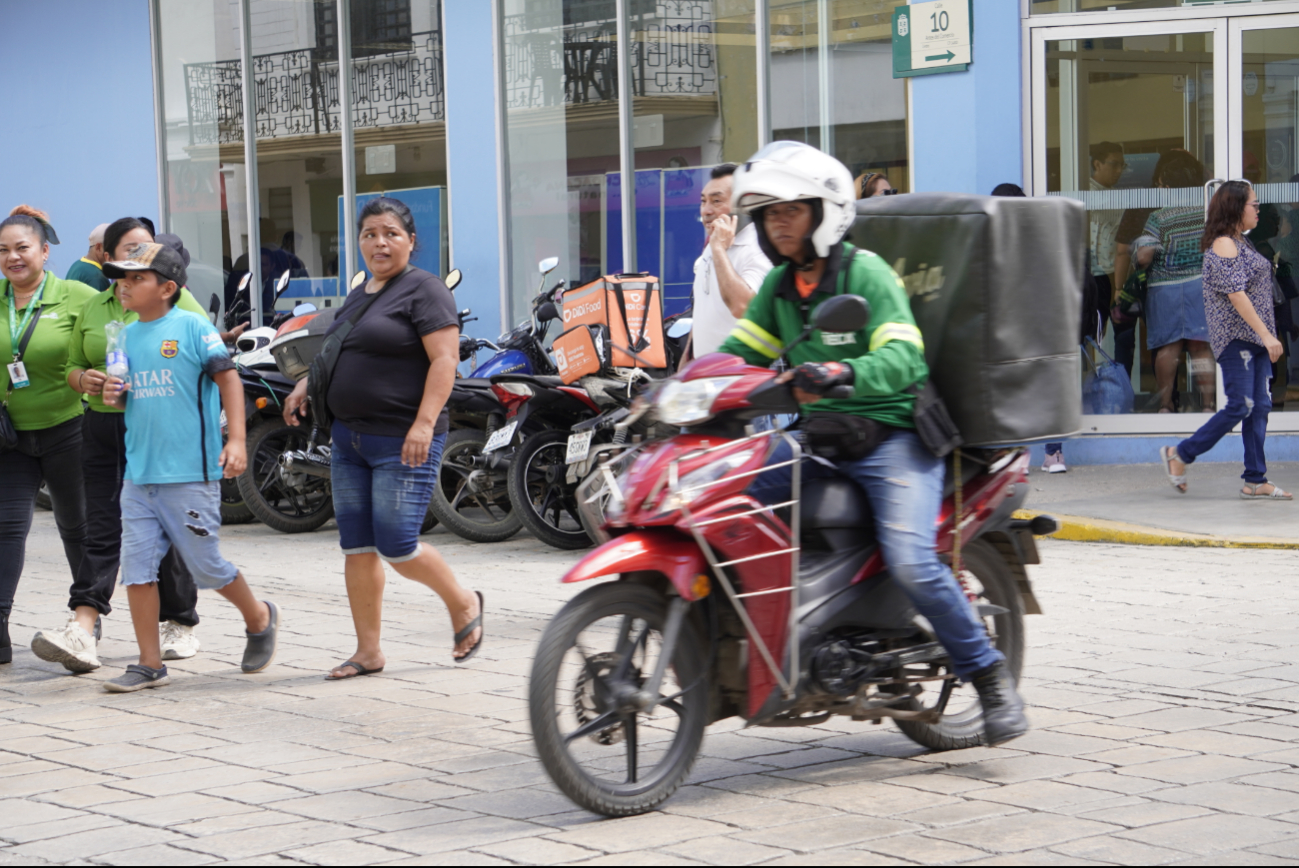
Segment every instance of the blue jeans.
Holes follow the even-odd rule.
[[[237,568],[222,556],[219,545],[220,515],[220,481],[137,485],[129,480],[123,482],[120,498],[122,523],[121,560],[121,584],[126,585],[152,584],[159,581],[159,567],[163,558],[173,549],[188,568],[198,589],[219,590],[234,581],[238,574]]]
[[[1272,407],[1270,385],[1272,370],[1267,351],[1258,345],[1238,339],[1230,342],[1219,357],[1227,400],[1227,404],[1190,437],[1177,444],[1178,457],[1188,465],[1214,446],[1237,425],[1241,424],[1245,469],[1241,478],[1252,485],[1267,482],[1265,453],[1264,449],[1268,417]]]
[[[875,520],[877,537],[892,579],[899,583],[919,612],[929,621],[936,635],[948,653],[957,674],[965,678],[1005,659],[991,644],[984,625],[977,620],[968,599],[950,569],[939,561],[934,544],[945,478],[944,462],[926,449],[914,431],[898,429],[863,460],[838,464],[837,473],[856,482],[867,494]],[[781,467],[759,475],[748,492],[763,503],[777,503],[789,500],[792,467]],[[805,461],[802,468],[803,479],[832,476],[837,472],[817,462]],[[788,461],[792,453],[784,443],[774,451],[769,463]]]
[[[377,553],[385,561],[397,563],[413,559],[419,552],[419,534],[436,481],[446,434],[435,435],[431,444],[427,461],[417,468],[402,464],[401,455],[405,438],[357,433],[336,420],[332,428],[331,482],[336,519],[339,527],[341,546],[345,554]]]

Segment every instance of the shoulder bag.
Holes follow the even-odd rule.
[[[7,408],[8,403],[14,391],[14,387],[11,380],[6,391],[4,402],[0,403],[0,452],[6,452],[14,450],[18,443],[18,436]],[[39,320],[42,307],[38,307],[32,314],[29,325],[21,337],[13,361],[17,362],[21,361]]]
[[[371,294],[359,304],[357,310],[333,332],[324,339],[321,349],[310,364],[308,370],[308,396],[314,425],[326,431],[332,426],[333,418],[328,409],[327,399],[333,372],[341,354],[342,345],[362,316],[380,295],[382,291]]]

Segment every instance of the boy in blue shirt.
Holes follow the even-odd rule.
[[[141,661],[103,686],[110,692],[127,692],[166,685],[170,679],[162,659],[157,625],[159,600],[156,582],[159,561],[174,545],[200,588],[213,589],[235,605],[246,621],[247,642],[241,668],[246,674],[266,669],[274,657],[280,619],[275,604],[258,601],[241,573],[219,553],[220,477],[235,478],[246,466],[243,388],[218,331],[206,320],[173,307],[187,278],[184,262],[174,250],[152,242],[133,247],[126,260],[104,264],[104,275],[119,281],[122,306],[140,317],[121,333],[129,368],[126,381],[110,376],[103,389],[105,401],[113,406],[125,406],[127,462],[121,498],[122,520],[121,582],[126,588]],[[228,420],[228,439],[221,448],[220,414],[223,406]]]

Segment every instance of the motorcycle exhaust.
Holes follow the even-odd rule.
[[[321,478],[329,478],[331,474],[329,457],[313,453],[309,453],[303,450],[294,450],[280,454],[279,463],[284,472],[298,473]]]

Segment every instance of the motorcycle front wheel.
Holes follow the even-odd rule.
[[[304,449],[309,441],[309,431],[301,427],[290,427],[279,418],[267,418],[256,425],[247,437],[247,469],[238,478],[238,487],[247,505],[258,519],[270,527],[285,533],[313,532],[335,515],[329,478],[286,473],[279,463],[280,456],[286,451]]]
[[[509,494],[512,505],[525,527],[539,539],[555,548],[571,550],[589,547],[593,541],[583,526],[579,513],[577,499],[577,484],[568,484],[566,462],[568,433],[561,430],[545,430],[531,435],[516,449],[509,473]]]
[[[670,797],[685,781],[697,757],[707,722],[707,688],[704,668],[708,658],[705,640],[687,618],[672,649],[662,646],[669,600],[650,588],[625,582],[612,582],[591,587],[572,599],[547,626],[534,659],[529,688],[531,725],[539,757],[552,780],[576,805],[612,818],[646,813]],[[644,689],[662,655],[668,654],[668,665],[658,693],[659,702],[649,711],[632,711],[623,697]]]
[[[477,468],[476,460],[481,454],[486,441],[485,433],[472,427],[449,431],[444,447],[437,481],[430,502],[430,510],[443,525],[461,537],[476,542],[498,542],[509,538],[520,530],[522,523],[509,498],[504,471],[491,472]]]
[[[1011,568],[1004,554],[986,540],[977,540],[963,547],[961,579],[966,591],[974,595],[974,604],[985,603],[1007,610],[1005,614],[980,617],[993,644],[1004,656],[1012,676],[1019,682],[1023,665],[1025,640],[1022,603]],[[952,684],[944,701],[942,689],[926,690],[907,706],[914,711],[934,708],[939,702],[945,702],[943,715],[936,723],[899,720],[895,721],[903,733],[919,744],[935,750],[959,749],[981,745],[985,741],[981,706],[973,685],[967,684],[958,687]],[[910,669],[909,675],[939,674]],[[928,682],[926,688],[945,682]],[[947,673],[947,666],[941,666],[942,675]]]

